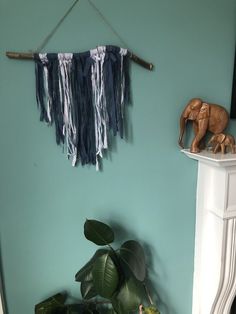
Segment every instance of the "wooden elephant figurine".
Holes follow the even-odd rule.
[[[235,139],[232,135],[228,134],[220,133],[221,134],[216,134],[211,137],[208,143],[209,146],[211,144],[213,148],[213,153],[217,153],[220,149],[223,154],[226,152],[227,147],[229,147],[231,151],[231,153],[236,153],[235,144]]]
[[[229,116],[227,111],[221,106],[216,104],[212,104],[203,102],[200,98],[195,98],[190,100],[181,115],[180,120],[180,129],[179,140],[178,142],[181,147],[184,148],[183,140],[183,136],[185,131],[186,124],[189,120],[193,122],[193,127],[195,136],[192,142],[190,150],[192,153],[196,153],[200,152],[200,143],[207,131],[209,131],[215,134],[221,133],[227,126],[229,120]]]

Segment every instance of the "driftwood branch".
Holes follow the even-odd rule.
[[[6,56],[9,58],[14,59],[31,60],[35,59],[34,58],[34,53],[18,52],[6,52]],[[143,67],[151,71],[152,69],[153,71],[154,66],[153,64],[146,61],[145,61],[134,54],[132,53],[130,53],[130,56],[131,60]]]
[[[132,53],[130,55],[131,60],[143,67],[151,71],[152,69],[153,71],[154,66],[153,64],[143,60],[143,59],[140,58],[136,55]]]
[[[34,54],[32,53],[16,52],[6,52],[6,56],[9,58],[14,59],[26,59],[30,60],[34,59]]]

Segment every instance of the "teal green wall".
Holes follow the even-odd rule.
[[[0,220],[2,257],[9,314],[31,314],[36,303],[54,293],[66,289],[75,297],[79,297],[79,286],[74,281],[74,274],[88,260],[95,248],[93,244],[86,242],[83,236],[83,224],[86,217],[122,224],[130,237],[138,239],[149,245],[152,255],[153,270],[151,275],[159,295],[159,305],[163,314],[191,314],[196,180],[197,164],[181,154],[177,145],[178,131],[178,120],[183,107],[190,98],[195,96],[230,107],[231,87],[236,29],[236,0],[145,0],[97,0],[96,4],[134,52],[155,64],[155,71],[151,73],[132,63],[132,79],[133,105],[129,109],[130,138],[127,142],[117,139],[115,148],[108,159],[103,162],[103,171],[97,173],[93,167],[72,168],[62,151],[55,143],[54,130],[39,122],[39,113],[36,108],[34,82],[34,66],[32,62],[8,60],[4,55],[6,50],[24,51],[36,48],[72,2],[63,0],[0,0],[0,185]],[[48,45],[45,51],[83,51],[101,44],[121,44],[103,23],[85,0],[81,1]]]

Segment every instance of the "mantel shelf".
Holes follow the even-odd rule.
[[[236,166],[236,154],[228,153],[224,154],[220,153],[215,154],[212,152],[208,150],[205,150],[199,153],[191,153],[189,149],[183,149],[182,152],[190,158],[209,164],[210,164],[213,166],[221,167],[225,167]]]

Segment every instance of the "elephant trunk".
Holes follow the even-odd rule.
[[[182,113],[180,120],[180,131],[178,143],[181,148],[184,148],[183,139],[183,137],[185,130],[187,120]]]

